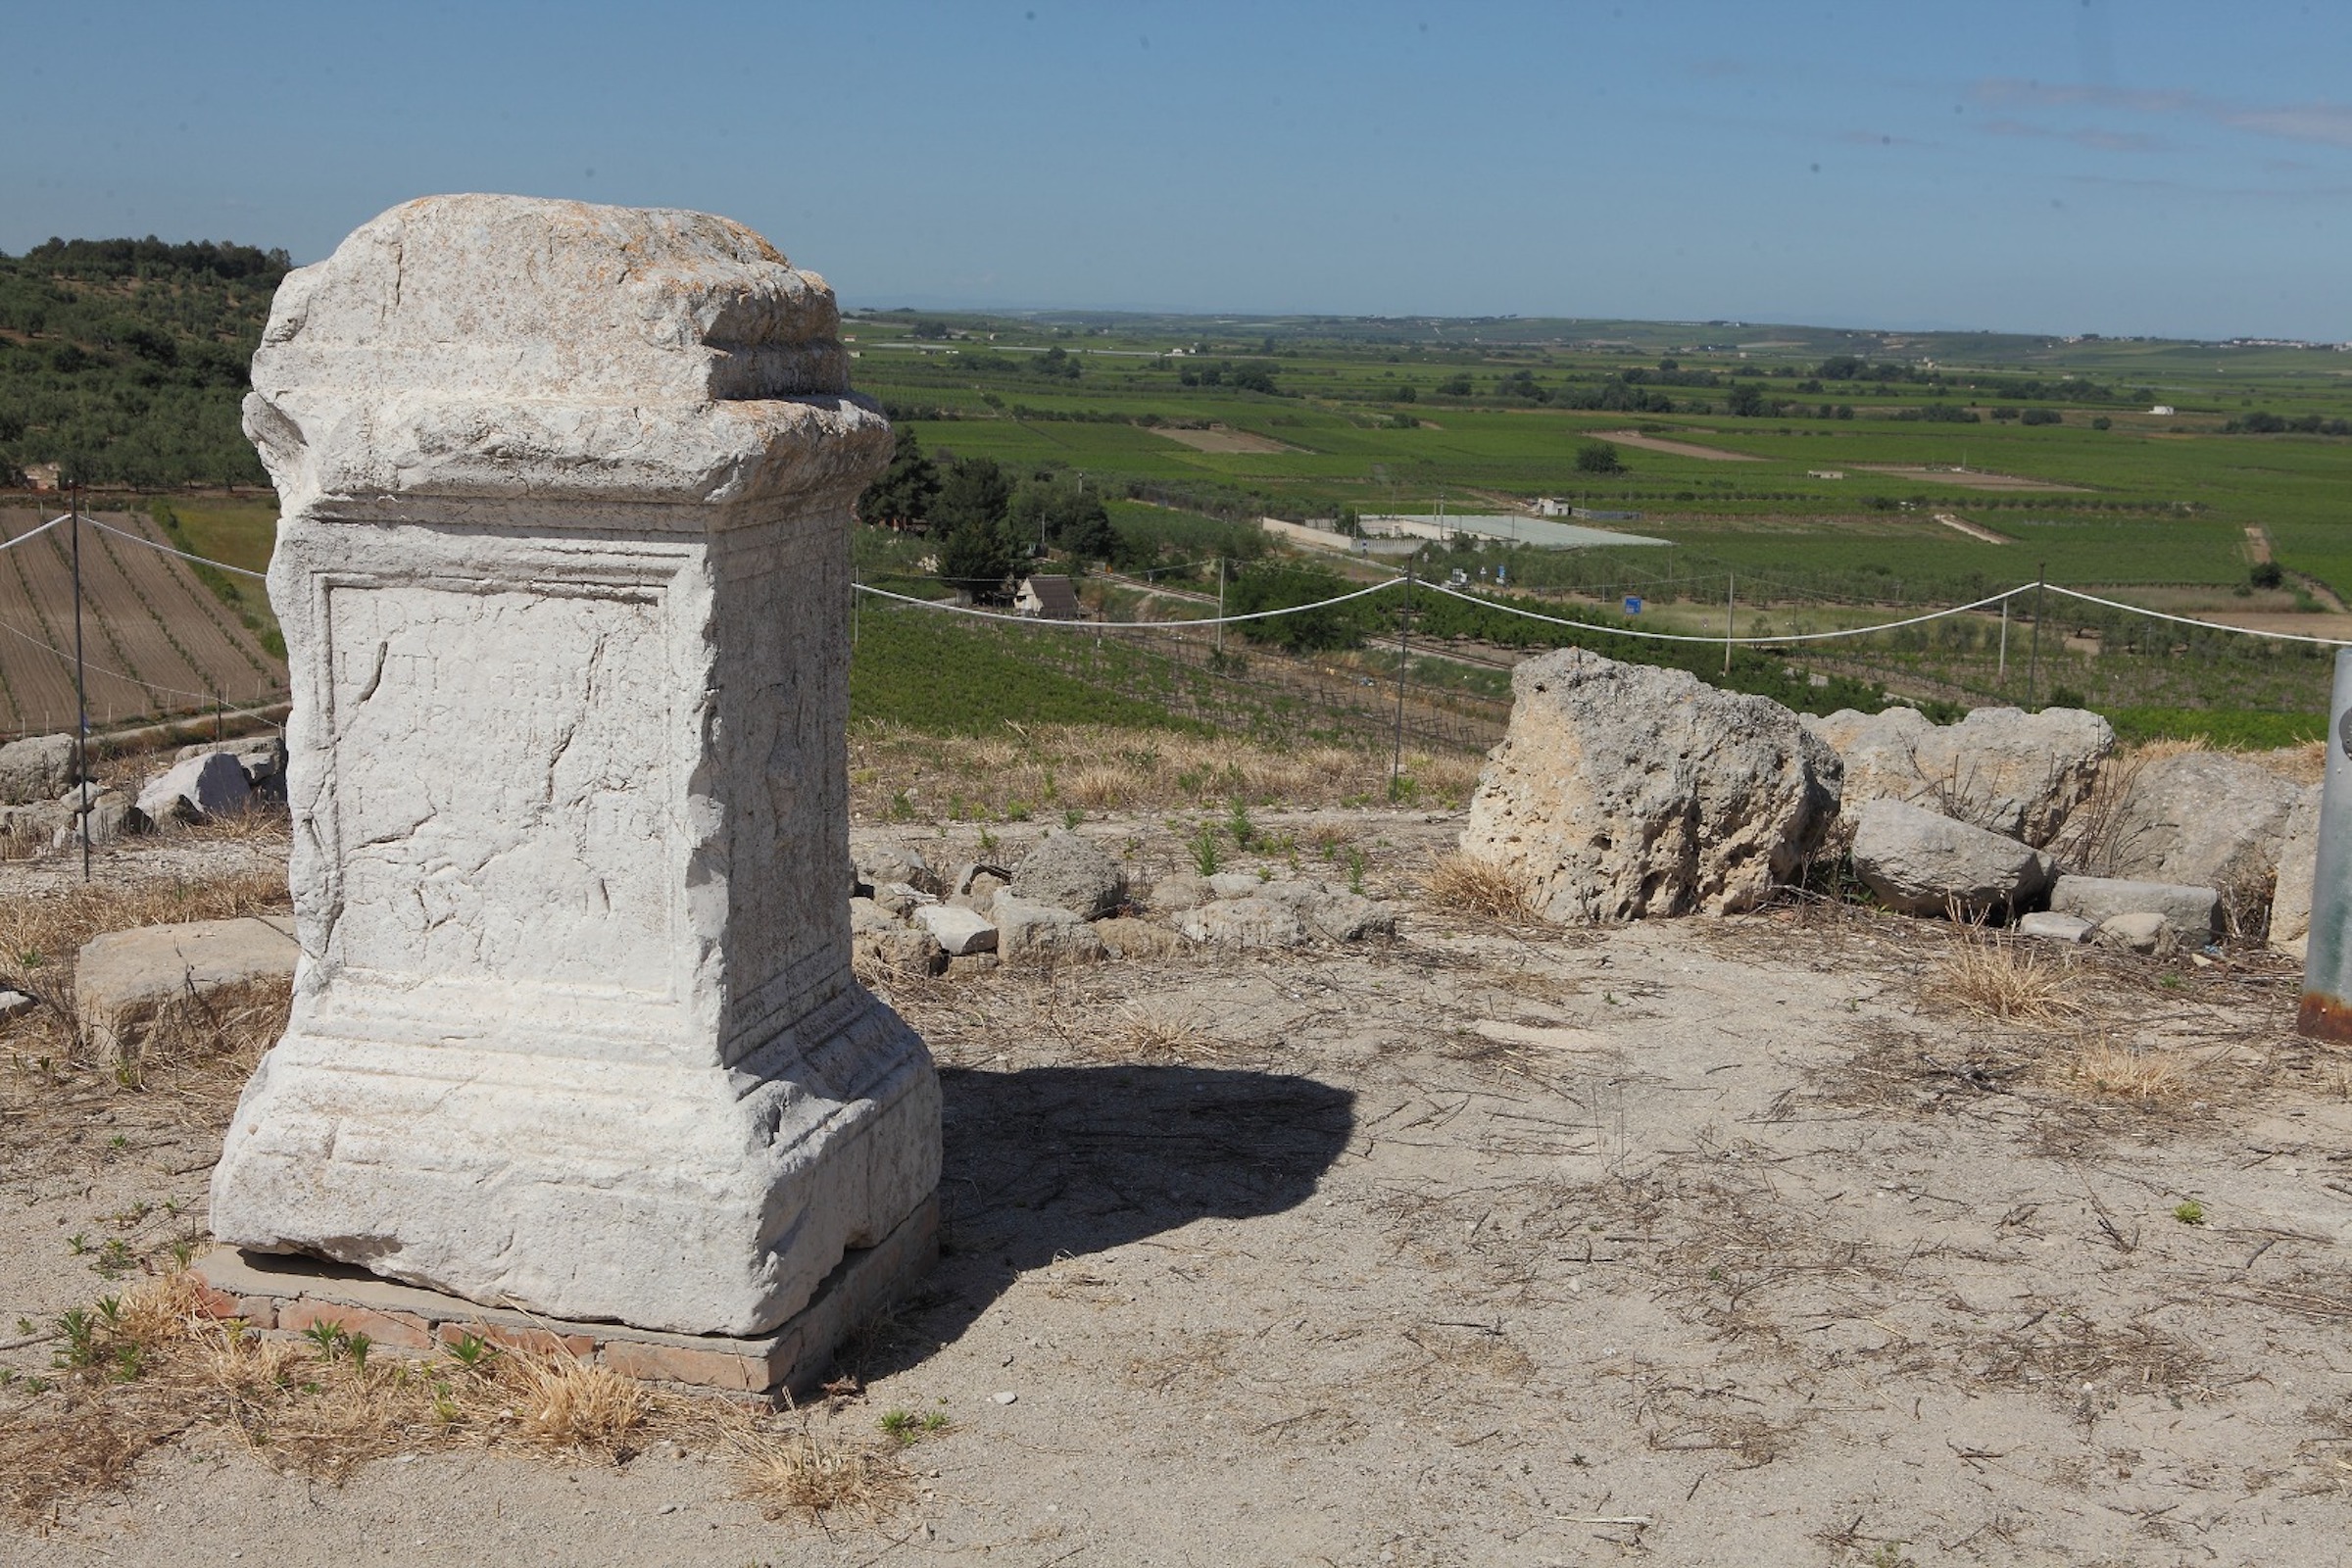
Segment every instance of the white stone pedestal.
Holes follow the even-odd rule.
[[[939,1176],[938,1084],[921,1041],[851,977],[845,877],[850,502],[888,459],[887,423],[849,392],[831,291],[741,225],[704,215],[468,195],[419,200],[383,215],[281,285],[255,367],[245,424],[275,480],[283,510],[270,582],[295,680],[288,773],[299,964],[291,1025],[245,1092],[212,1186],[215,1233],[252,1250],[308,1252],[495,1306],[697,1334],[759,1335],[789,1318],[851,1249],[875,1245],[924,1202]]]

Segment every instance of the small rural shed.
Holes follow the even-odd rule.
[[[1014,599],[1014,608],[1019,614],[1058,620],[1076,620],[1083,617],[1071,581],[1067,576],[1039,574],[1022,579]]]

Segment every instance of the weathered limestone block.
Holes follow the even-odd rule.
[[[2220,932],[2223,915],[2221,895],[2211,888],[2138,880],[2066,875],[2058,877],[2051,889],[2051,910],[2076,915],[2097,924],[2119,915],[2147,912],[2164,914],[2179,931],[2193,935],[2200,946]]]
[[[914,920],[926,930],[950,957],[964,956],[997,950],[998,930],[988,919],[971,909],[943,904],[930,904],[914,908]]]
[[[2139,911],[2114,915],[2099,923],[2092,939],[2097,944],[2142,955],[2161,956],[2177,951],[2180,932],[2165,913],[2154,911]]]
[[[287,770],[299,965],[290,1027],[245,1091],[212,1186],[215,1233],[249,1250],[312,1252],[489,1304],[690,1333],[760,1334],[796,1313],[846,1252],[886,1238],[935,1188],[940,1159],[938,1081],[919,1038],[854,979],[844,889],[850,504],[889,457],[888,424],[849,390],[831,291],[744,226],[703,214],[460,195],[394,208],[281,284],[254,368],[245,419],[284,508],[269,580],[295,684]]]
[[[263,791],[281,786],[286,758],[286,748],[283,736],[273,733],[224,741],[201,743],[181,747],[175,755],[175,760],[183,761],[214,752],[225,753],[236,760],[254,790]]]
[[[1975,709],[1955,725],[1936,726],[1915,709],[1895,705],[1874,715],[1847,710],[1824,716],[1803,715],[1800,722],[1835,748],[1844,765],[1840,807],[1850,823],[1869,800],[1888,798],[1925,807],[1940,814],[2038,847],[2050,843],[2068,815],[2092,790],[2100,764],[2114,749],[2115,736],[2105,717],[2082,710],[2052,708],[2030,713],[2014,708]]]
[[[854,862],[860,880],[877,888],[902,883],[921,893],[936,895],[940,890],[939,880],[920,852],[913,847],[892,842],[877,842],[854,851]]]
[[[1472,802],[1461,852],[1506,870],[1544,917],[1556,921],[1618,921],[1652,915],[1734,912],[1754,906],[1818,846],[1838,808],[1840,766],[1831,747],[1802,728],[1789,710],[1767,699],[1721,692],[1684,671],[1618,663],[1586,651],[1569,649],[1523,662],[1513,672],[1514,705],[1506,739],[1492,753]]]
[[[1352,943],[1373,936],[1395,936],[1396,916],[1392,908],[1342,887],[1304,880],[1275,880],[1260,885],[1252,896],[1283,905],[1295,912],[1309,931],[1337,943]]]
[[[138,1060],[150,1036],[177,1025],[210,1032],[214,998],[225,1008],[267,996],[281,1000],[293,977],[299,953],[290,919],[271,916],[140,927],[97,936],[79,950],[74,970],[74,1006],[81,1034],[99,1059],[116,1064]],[[252,987],[256,997],[223,996]]]
[[[1115,858],[1085,836],[1066,829],[1050,829],[1012,869],[1011,890],[1023,900],[1062,907],[1090,920],[1112,913],[1127,897],[1127,876]]]
[[[2276,879],[2267,930],[2269,946],[2299,958],[2306,956],[2311,920],[2319,843],[2319,824],[2323,787],[2315,783],[2304,790],[2282,824],[2278,852]]]
[[[246,771],[232,754],[215,751],[202,753],[179,761],[142,788],[136,808],[150,821],[161,822],[169,818],[193,821],[243,811],[251,803],[253,792]]]
[[[1056,962],[1061,961],[1091,961],[1105,956],[1104,942],[1085,918],[1070,909],[1021,899],[1008,887],[995,895],[990,913],[998,934],[996,952],[1005,961]]]
[[[1148,899],[1149,906],[1155,911],[1173,913],[1193,908],[1211,900],[1217,896],[1208,879],[1190,873],[1174,873],[1152,883]]]
[[[2216,888],[2223,894],[2226,914],[2241,929],[2267,909],[2286,819],[2304,793],[2303,788],[2250,760],[2224,753],[2191,751],[2159,758],[2135,769],[2115,812],[2107,855],[2095,868],[2108,875]]]
[[[1277,950],[1298,947],[1308,940],[1307,929],[1299,914],[1291,906],[1271,899],[1252,897],[1217,901],[1185,912],[1176,927],[1185,938],[1195,942],[1246,950]]]
[[[1896,800],[1881,796],[1864,806],[1855,828],[1850,858],[1856,874],[1887,906],[1908,914],[1940,915],[1951,912],[1964,919],[2010,912],[2044,890],[2052,877],[2047,857],[2020,842]]]
[[[15,806],[52,800],[75,782],[74,739],[70,734],[32,737],[0,746],[0,806]]]
[[[2096,927],[2094,923],[2080,916],[2052,911],[2038,911],[2027,914],[2018,920],[2014,929],[2019,936],[2071,945],[2079,945],[2089,941]]]

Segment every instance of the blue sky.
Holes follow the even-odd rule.
[[[2352,338],[2345,260],[2352,216],[2352,6],[2108,3],[1494,5],[1135,3],[782,4],[42,4],[12,0],[4,13],[16,91],[0,153],[0,248],[15,253],[52,234],[234,238],[318,259],[355,225],[403,198],[444,190],[500,190],[710,210],[746,220],[833,282],[847,303],[1751,319],[1843,325]]]

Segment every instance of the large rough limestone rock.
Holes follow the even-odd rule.
[[[1890,798],[1880,797],[1862,808],[1850,851],[1854,871],[1884,903],[1903,913],[1939,915],[1950,911],[1965,919],[2013,912],[2048,887],[2052,870],[2045,855],[2019,842]]]
[[[2092,790],[2101,762],[2114,751],[2114,732],[2104,717],[2084,710],[2054,708],[2031,713],[2012,708],[1976,709],[1955,725],[1936,726],[1915,709],[1897,706],[1872,715],[1845,709],[1826,716],[1804,715],[1800,722],[1835,748],[1844,765],[1841,808],[1850,822],[1864,804],[1882,797],[1923,806],[1941,814],[2037,847],[2049,844],[2070,813]]]
[[[889,458],[888,424],[848,389],[832,293],[746,227],[707,215],[467,195],[416,201],[383,215],[281,285],[254,367],[245,418],[284,508],[269,581],[293,671],[288,776],[298,966],[291,1025],[245,1092],[213,1181],[213,1229],[226,1243],[337,1257],[397,1280],[547,1314],[698,1333],[764,1334],[795,1314],[851,1249],[876,1245],[924,1205],[940,1169],[938,1083],[922,1042],[855,979],[841,870],[849,860],[845,746],[851,502]]]
[[[1460,846],[1464,854],[1507,870],[1545,917],[1560,921],[1616,921],[1654,915],[1732,912],[1754,906],[1818,846],[1838,807],[1840,766],[1831,747],[1802,728],[1789,710],[1764,698],[1723,693],[1681,671],[1617,662],[1572,648],[1527,661],[1513,672],[1515,701],[1508,732],[1482,774]]]
[[[216,751],[201,753],[176,763],[141,789],[136,809],[150,821],[161,822],[169,818],[193,821],[229,814],[245,809],[252,803],[253,791],[247,773],[233,754]]]
[[[53,800],[75,781],[74,741],[71,735],[53,735],[28,738],[0,746],[0,806],[18,806]]]
[[[2287,818],[2304,793],[2300,786],[2253,762],[2225,753],[2193,751],[2154,759],[2135,769],[2115,811],[2105,852],[2094,868],[2110,876],[2210,887],[2221,891],[2231,925],[2242,930],[2258,919],[2268,905]]]
[[[1019,898],[1070,910],[1088,920],[1111,914],[1127,897],[1127,877],[1115,858],[1083,835],[1064,829],[1049,829],[1034,848],[1012,868],[1011,889]]]
[[[2282,823],[2278,844],[2275,885],[2268,924],[2268,941],[2273,948],[2300,958],[2307,955],[2319,845],[2319,825],[2323,787],[2315,783],[2304,790]]]
[[[150,926],[100,935],[80,949],[74,968],[74,1008],[83,1039],[102,1061],[121,1063],[138,1060],[150,1037],[174,1025],[209,1031],[215,1009],[253,1000],[282,999],[294,973],[299,953],[292,920],[274,916]],[[269,996],[249,999],[223,995],[249,987]]]

